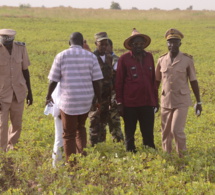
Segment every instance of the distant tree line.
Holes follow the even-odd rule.
[[[121,7],[119,3],[112,1],[110,6],[110,10],[111,9],[121,10]],[[191,6],[193,5],[189,6],[186,10],[193,10],[193,6]],[[138,8],[134,7],[130,8],[133,10],[138,10]],[[158,8],[154,8],[151,10],[161,10]],[[175,10],[181,10],[178,8],[174,8],[176,9],[172,9]]]
[[[21,4],[20,3],[19,8],[23,9],[24,8],[31,8],[31,5],[29,4]]]
[[[119,3],[112,1],[110,7],[110,9],[121,10],[121,7]],[[31,5],[29,4],[21,4],[20,3],[19,8],[23,9],[24,8],[31,8]],[[191,6],[193,5],[189,6],[186,10],[193,10],[193,6]],[[134,10],[138,10],[138,8],[137,7],[133,7],[130,9]],[[156,8],[150,9],[153,10],[159,10],[161,9],[154,7]],[[172,9],[175,10],[181,10],[178,8],[174,8],[176,9]],[[65,6],[61,6],[59,7],[63,7]],[[41,6],[44,7],[46,6]]]

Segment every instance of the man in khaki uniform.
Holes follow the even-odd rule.
[[[28,68],[30,64],[28,56],[26,49],[25,44],[21,42],[14,42],[16,31],[9,29],[1,29],[0,32],[0,149],[6,151],[13,148],[14,144],[16,144],[20,136],[22,123],[22,117],[24,106],[24,99],[25,101],[27,91],[28,91],[27,98],[27,104],[31,105],[33,101],[31,89],[30,84],[30,78]],[[11,125],[8,129],[9,116],[10,117]]]
[[[172,151],[172,140],[174,137],[176,146],[176,150],[180,157],[182,157],[183,153],[186,149],[186,139],[184,131],[188,109],[188,107],[192,104],[190,96],[190,91],[188,81],[189,80],[190,84],[195,96],[197,102],[196,107],[196,113],[198,117],[200,115],[202,110],[198,84],[196,77],[194,65],[193,61],[192,56],[178,51],[181,44],[181,40],[184,36],[181,32],[175,29],[169,29],[165,35],[169,52],[161,56],[158,60],[156,71],[156,79],[158,88],[162,80],[161,102],[162,140],[162,144],[163,150],[169,153]]]

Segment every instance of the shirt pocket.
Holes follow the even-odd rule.
[[[187,74],[186,69],[177,69],[176,71],[176,75],[178,79],[186,80]]]
[[[180,89],[180,93],[181,95],[185,95],[190,94],[190,90],[185,88],[186,89],[181,88],[183,89]]]
[[[152,72],[153,67],[151,66],[149,66],[148,65],[147,70],[150,76],[151,74],[152,76],[153,70]]]
[[[3,60],[1,61],[0,59],[0,75],[4,75],[6,73],[7,67],[7,62]]]
[[[20,56],[15,58],[14,57],[14,61],[18,64],[21,64],[23,60],[22,59]]]
[[[137,79],[138,77],[137,67],[134,65],[132,65],[127,68],[129,68],[130,76],[131,80],[133,81]]]

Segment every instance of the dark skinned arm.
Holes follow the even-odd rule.
[[[48,92],[46,98],[46,105],[51,102],[54,103],[52,97],[51,96],[57,85],[57,82],[53,81],[50,81],[48,89]]]
[[[196,107],[196,113],[198,109],[200,112],[199,116],[200,116],[202,111],[202,107],[200,103],[199,105],[198,102],[201,102],[199,90],[198,81],[197,80],[191,81],[190,80],[191,87],[193,91],[197,102]]]
[[[93,85],[95,96],[97,101],[95,102],[97,102],[95,106],[100,110],[101,98],[101,80],[99,80],[91,82],[93,83]]]
[[[159,101],[159,96],[158,98],[157,107],[155,108],[157,108],[155,112],[156,114],[159,110],[160,106]],[[161,81],[157,81],[156,79],[156,85],[158,91],[160,86]]]
[[[156,114],[159,110],[160,108],[159,97],[158,93],[159,95],[159,88],[161,83],[162,75],[160,69],[161,69],[159,60],[158,60],[155,70],[155,82],[157,90],[157,107],[155,107],[155,112]]]
[[[28,93],[26,98],[26,102],[28,105],[29,106],[33,104],[33,97],[31,88],[30,79],[30,74],[28,69],[24,70],[22,70],[23,74],[24,77],[26,81],[26,85],[28,90]]]
[[[157,89],[159,89],[161,81],[156,81]]]

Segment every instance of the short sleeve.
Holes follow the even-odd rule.
[[[192,81],[197,80],[196,75],[196,73],[194,65],[193,59],[191,59],[190,58],[189,63],[187,70],[187,73],[190,81]]]
[[[92,80],[94,81],[98,80],[103,79],[103,75],[99,64],[96,56],[93,54],[93,61],[92,76]]]
[[[160,61],[159,58],[156,66],[155,73],[156,81],[161,81],[161,76],[160,67],[161,69],[160,65]]]
[[[57,82],[60,82],[61,76],[61,56],[59,53],[55,58],[54,60],[50,71],[48,77],[49,80]]]
[[[22,61],[23,59],[22,64],[22,69],[24,70],[28,69],[28,67],[30,64],[30,62],[26,47],[25,46],[21,46],[23,47],[23,50],[22,59],[23,57]]]

